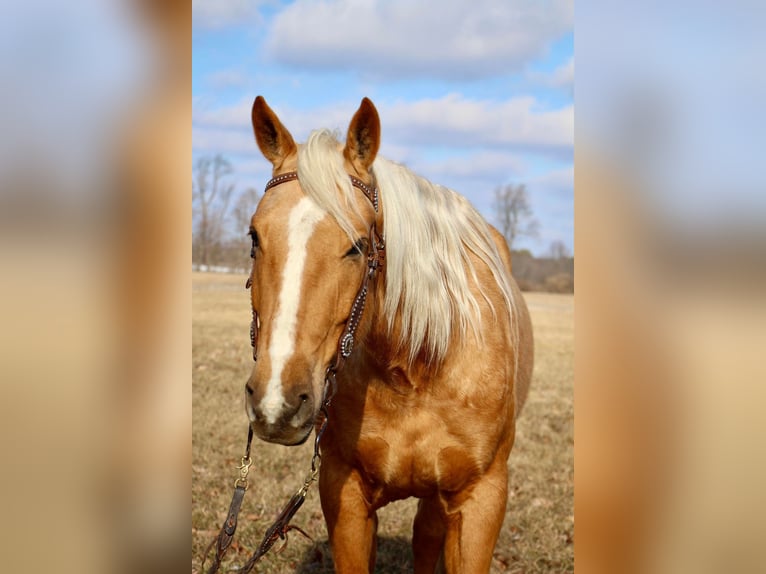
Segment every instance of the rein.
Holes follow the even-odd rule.
[[[311,484],[318,479],[320,459],[319,445],[329,420],[328,408],[337,390],[337,374],[353,351],[356,333],[363,314],[370,282],[385,261],[385,243],[382,235],[378,233],[376,222],[369,229],[369,250],[367,260],[367,268],[351,308],[350,314],[339,340],[335,361],[326,371],[320,415],[322,422],[316,431],[310,469],[302,485],[286,504],[266,532],[258,548],[238,571],[244,574],[250,573],[258,561],[271,549],[278,539],[287,540],[287,533],[293,529],[310,539],[304,531],[289,523],[304,502]],[[237,527],[239,513],[248,485],[247,477],[253,462],[250,456],[253,431],[249,425],[245,453],[238,468],[239,475],[234,484],[235,488],[228,514],[217,537],[208,545],[201,566],[201,570],[214,544],[216,549],[211,567],[207,570],[207,574],[217,573],[224,556],[231,544]],[[367,185],[356,177],[349,175],[352,185],[364,193],[377,213],[379,208],[378,188]],[[297,172],[290,172],[273,177],[265,186],[265,192],[283,183],[299,179]],[[251,345],[253,349],[253,359],[257,360],[256,342],[258,329],[257,318],[254,313],[250,329]],[[245,287],[250,288],[252,282],[249,278]]]

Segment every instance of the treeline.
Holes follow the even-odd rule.
[[[192,187],[193,225],[192,248],[192,265],[195,270],[246,272],[250,265],[250,239],[247,235],[250,219],[260,199],[260,192],[250,187],[240,191],[233,180],[233,165],[221,155],[199,157],[195,165]],[[538,238],[540,225],[532,211],[526,187],[522,184],[508,184],[495,189],[493,222],[504,236],[512,252],[512,269],[514,277],[523,291],[543,291],[561,293],[574,293],[574,260],[565,244],[560,240],[555,240],[550,244],[547,256],[535,257],[527,249],[519,250],[513,248],[515,241],[520,237]]]
[[[248,272],[251,262],[249,255],[250,251],[250,238],[244,235],[240,238],[231,238],[227,240],[216,240],[209,243],[206,248],[206,258],[202,259],[202,245],[193,236],[192,247],[192,270],[219,270],[223,269],[233,272]]]
[[[196,162],[192,185],[192,209],[193,224],[192,247],[192,263],[194,269],[219,268],[228,268],[235,271],[248,269],[249,264],[250,239],[247,235],[250,219],[255,210],[261,194],[251,187],[237,192],[236,185],[232,180],[233,167],[227,159],[220,155],[200,157]]]
[[[543,291],[559,293],[574,293],[574,260],[564,242],[558,238],[551,242],[548,251],[548,255],[543,257],[534,257],[527,249],[519,250],[513,248],[517,239],[524,237],[535,239],[539,237],[540,223],[534,216],[526,186],[522,184],[507,184],[495,188],[493,208],[494,212],[494,223],[505,238],[512,255],[512,273],[522,291]]]
[[[535,257],[527,250],[513,250],[512,255],[512,274],[523,291],[539,291],[557,293],[574,293],[574,257]],[[236,272],[247,272],[251,263],[249,256],[250,248],[250,239],[245,237],[223,241],[217,241],[208,247],[208,263],[202,264],[199,255],[199,245],[193,243],[193,269],[198,270],[226,270]]]
[[[513,250],[512,255],[512,273],[520,288],[524,291],[541,291],[557,293],[574,293],[574,257],[565,256],[535,257],[527,250]]]

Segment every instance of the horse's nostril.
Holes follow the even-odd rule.
[[[254,392],[253,389],[248,385],[250,384],[246,384],[245,386],[247,394],[251,396],[252,396]]]

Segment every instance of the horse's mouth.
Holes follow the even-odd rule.
[[[308,429],[303,437],[297,442],[290,445],[288,446],[298,446],[303,444],[307,441],[310,436],[313,429],[313,423]]]
[[[256,436],[262,440],[269,443],[278,444],[285,446],[298,446],[304,444],[308,439],[314,427],[314,421],[312,419],[288,435],[265,435],[260,432],[256,425],[253,425],[253,429]]]

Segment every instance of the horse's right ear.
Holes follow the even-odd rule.
[[[346,145],[344,151],[344,156],[352,165],[359,175],[366,174],[372,166],[380,145],[380,135],[381,131],[379,115],[373,103],[366,96],[362,101],[360,107],[354,115],[349,126]]]
[[[252,121],[255,137],[260,150],[266,158],[277,168],[282,164],[285,159],[297,151],[296,145],[291,135],[281,122],[262,96],[257,96],[253,104],[252,111]]]

